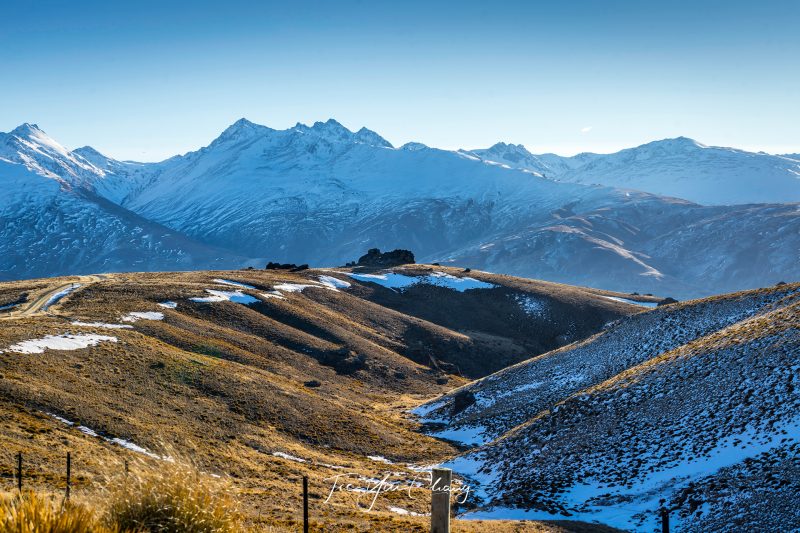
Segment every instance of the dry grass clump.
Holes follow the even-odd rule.
[[[110,533],[116,530],[107,528],[99,523],[93,511],[84,505],[67,502],[57,502],[52,498],[30,491],[20,495],[0,497],[0,533]]]
[[[199,472],[190,462],[164,461],[154,466],[141,462],[133,466],[127,475],[112,480],[106,491],[106,524],[120,531],[159,533],[231,533],[243,531],[237,502],[228,483]]]

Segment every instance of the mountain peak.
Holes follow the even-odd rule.
[[[10,132],[12,134],[18,136],[44,135],[46,135],[44,131],[40,129],[37,124],[28,123],[24,123],[19,126]]]
[[[271,128],[254,123],[244,118],[240,118],[235,122],[225,129],[222,133],[214,142],[221,142],[231,140],[239,140],[248,137],[257,132],[272,131]]]
[[[528,155],[532,155],[525,147],[524,145],[520,144],[506,143],[501,141],[493,145],[487,149],[487,152],[514,152]]]
[[[308,134],[312,134],[330,141],[339,142],[352,142],[374,146],[392,148],[391,144],[375,132],[364,127],[354,133],[335,119],[331,118],[324,122],[317,121],[310,127],[299,122],[294,129]]]
[[[651,142],[639,147],[658,147],[668,149],[684,150],[688,149],[705,148],[706,146],[691,138],[683,136],[672,138],[668,138]]]

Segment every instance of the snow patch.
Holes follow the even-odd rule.
[[[23,341],[8,347],[6,351],[18,353],[31,354],[44,353],[45,349],[62,350],[76,350],[98,345],[101,342],[118,342],[116,337],[92,334],[79,334],[77,335],[67,334],[61,335],[48,335],[42,338]]]
[[[546,316],[547,306],[545,302],[532,296],[522,295],[515,295],[515,300],[527,315],[534,317],[542,318]]]
[[[400,291],[414,285],[433,285],[446,288],[460,292],[473,289],[488,289],[495,288],[498,286],[469,277],[458,277],[442,272],[435,272],[429,275],[417,276],[412,276],[390,272],[380,274],[364,274],[348,273],[347,275],[354,279],[361,281],[375,283],[388,288]]]
[[[212,296],[190,298],[191,301],[201,303],[214,303],[228,301],[247,305],[259,302],[259,300],[252,296],[245,294],[239,290],[233,291],[222,291],[211,289],[206,289],[204,290]]]
[[[120,318],[123,322],[135,322],[139,320],[146,320],[159,321],[164,319],[164,314],[161,312],[132,312]]]
[[[323,286],[336,290],[341,289],[351,288],[351,283],[337,278],[332,276],[323,275],[318,277],[320,282]]]
[[[247,289],[254,289],[257,287],[239,282],[223,279],[214,279],[213,281],[216,283],[226,285]]]
[[[92,327],[106,329],[132,329],[133,326],[125,324],[119,324],[96,322],[88,322],[74,321],[70,323],[75,326],[88,327]]]
[[[617,297],[607,296],[603,296],[604,298],[620,302],[649,308],[653,308],[657,307],[658,303],[656,302],[644,302],[638,301]]]
[[[278,457],[288,460],[300,463],[305,463],[308,461],[307,460],[282,452],[277,451],[279,452],[273,452],[272,455]]]
[[[172,301],[165,301],[157,304],[159,306],[169,309],[176,309],[178,304],[176,302]]]
[[[53,305],[80,287],[82,285],[75,283],[70,286],[54,294],[50,297],[42,308],[42,310],[46,311]]]
[[[404,516],[430,516],[424,513],[419,513],[401,508],[392,506],[388,506],[387,509],[391,512]]]
[[[274,289],[278,291],[283,291],[293,293],[297,292],[301,292],[307,288],[317,287],[318,288],[323,287],[322,285],[314,284],[304,284],[284,283],[280,283],[282,284],[275,285]]]
[[[81,432],[89,436],[94,437],[101,438],[107,442],[115,444],[134,452],[142,454],[155,459],[166,460],[171,460],[171,458],[160,456],[150,451],[127,440],[115,437],[113,438],[104,437],[94,430],[82,425],[76,425],[76,423],[67,419],[51,413],[44,413],[56,420],[70,427],[74,427]]]
[[[287,299],[280,292],[276,290],[274,290],[263,293],[260,295],[266,298],[272,298],[284,300]]]

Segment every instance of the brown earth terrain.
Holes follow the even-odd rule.
[[[110,274],[0,283],[0,306],[16,304],[0,313],[0,490],[11,490],[17,452],[23,452],[25,485],[48,492],[64,487],[64,456],[72,452],[76,497],[91,498],[110,471],[119,472],[126,460],[160,461],[172,454],[191,459],[204,472],[224,477],[233,484],[248,524],[258,531],[296,531],[301,515],[300,478],[310,476],[312,521],[317,531],[427,531],[428,518],[409,514],[428,512],[429,499],[421,488],[381,494],[369,512],[371,494],[338,491],[326,503],[334,475],[342,475],[359,487],[386,476],[402,484],[425,479],[418,467],[441,461],[459,451],[451,445],[418,432],[419,424],[408,412],[411,408],[477,378],[546,351],[588,337],[610,322],[643,309],[606,296],[656,301],[655,297],[641,297],[438,266],[417,265],[393,270],[408,275],[425,275],[435,271],[494,284],[494,288],[460,291],[421,283],[400,291],[348,277],[350,270],[258,271]],[[576,523],[457,521],[453,531],[603,531],[603,527]],[[95,335],[95,344],[72,350],[48,347],[32,351],[26,341],[69,335],[79,339]],[[212,296],[208,289],[253,297],[249,305],[227,300],[204,302],[190,300]],[[320,276],[330,276],[352,284],[337,290],[319,284]],[[543,302],[545,311],[526,312],[525,300]],[[244,289],[214,281],[227,280],[252,286]],[[73,291],[54,302],[53,297],[68,288]],[[158,305],[174,301],[175,308]]]

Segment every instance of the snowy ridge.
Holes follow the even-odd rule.
[[[473,150],[469,152],[482,158],[518,168],[527,169],[558,180],[634,189],[680,198],[707,205],[726,205],[760,203],[800,202],[800,157],[789,155],[780,156],[722,147],[707,146],[685,136],[653,142],[611,154],[582,154],[572,157],[561,157],[553,154],[533,155],[520,145],[500,143],[484,150]]]

